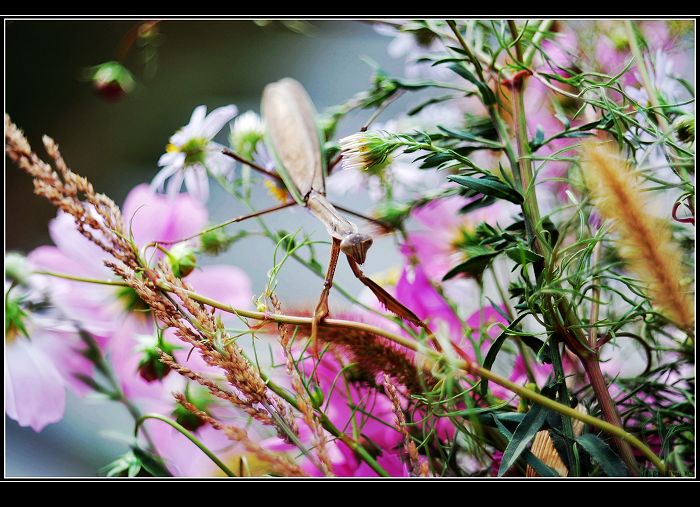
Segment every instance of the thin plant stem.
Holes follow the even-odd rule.
[[[228,477],[236,477],[236,474],[229,469],[224,463],[193,434],[177,422],[159,414],[150,413],[142,416],[136,421],[135,434],[137,434],[139,429],[144,422],[149,419],[154,419],[159,420],[171,426],[187,438],[194,444],[222,470]]]

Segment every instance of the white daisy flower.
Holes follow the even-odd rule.
[[[206,115],[206,105],[196,107],[188,124],[177,131],[170,139],[165,153],[159,158],[158,165],[162,168],[153,180],[151,185],[154,190],[162,190],[167,186],[166,194],[174,194],[179,192],[183,182],[185,183],[188,193],[200,201],[207,201],[209,193],[207,170],[215,175],[225,175],[233,169],[234,165],[233,161],[221,153],[222,146],[212,141],[216,135],[237,113],[237,108],[233,105],[217,108]]]

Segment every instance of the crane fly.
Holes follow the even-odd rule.
[[[377,298],[388,310],[416,325],[427,329],[424,323],[411,311],[375,282],[365,276],[359,266],[365,262],[367,253],[373,242],[371,235],[360,233],[358,227],[343,216],[326,197],[325,179],[327,171],[326,160],[322,148],[322,135],[316,124],[316,113],[312,101],[300,83],[289,77],[265,86],[262,97],[261,111],[265,129],[265,143],[276,164],[276,173],[271,173],[250,163],[228,150],[224,150],[225,154],[281,180],[294,201],[265,211],[274,211],[295,204],[307,208],[325,227],[332,240],[330,258],[321,294],[312,318],[311,340],[315,345],[319,324],[329,313],[328,300],[340,252],[345,255],[353,273]]]

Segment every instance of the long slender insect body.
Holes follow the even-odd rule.
[[[412,312],[376,283],[364,275],[358,265],[364,263],[367,253],[373,242],[370,236],[359,233],[357,226],[341,215],[325,196],[325,156],[322,150],[323,140],[315,119],[315,109],[308,95],[298,82],[288,77],[266,86],[263,93],[261,109],[266,131],[265,140],[269,151],[276,161],[277,172],[296,202],[305,207],[324,224],[329,235],[333,238],[330,257],[322,292],[314,314],[310,338],[317,354],[316,341],[319,323],[329,314],[328,300],[340,251],[344,253],[355,276],[392,312],[431,333],[425,324]]]
[[[315,120],[315,109],[311,100],[301,84],[290,78],[286,78],[266,86],[263,95],[261,107],[266,131],[266,141],[268,149],[275,159],[278,173],[282,178],[290,193],[299,204],[308,208],[325,226],[329,234],[340,241],[340,250],[361,265],[365,262],[367,251],[372,246],[372,237],[359,233],[357,226],[341,215],[325,196],[325,157],[323,153],[321,135]]]

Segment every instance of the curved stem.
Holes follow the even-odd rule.
[[[236,477],[236,475],[209,449],[196,437],[179,423],[159,414],[150,413],[142,416],[136,421],[135,434],[137,434],[140,427],[145,420],[150,419],[156,419],[166,423],[175,429],[186,437],[192,442],[205,454],[229,477]]]
[[[577,411],[531,390],[520,386],[498,375],[471,362],[458,360],[454,363],[458,369],[491,381],[522,397],[562,414],[604,431],[631,444],[642,452],[654,465],[662,475],[666,475],[666,467],[661,459],[657,456],[641,441],[621,428],[598,418]],[[406,348],[423,354],[427,361],[434,364],[446,358],[444,354],[426,348],[414,340],[390,332],[384,329],[364,323],[337,319],[325,319],[318,324],[322,328],[355,329],[380,336]],[[308,327],[312,325],[313,318],[307,317],[273,314],[237,308],[188,290],[184,290],[188,297],[201,303],[244,318]],[[173,287],[161,281],[158,285],[162,291],[172,292]],[[80,281],[88,281],[88,279],[65,275],[61,277]],[[125,283],[110,283],[110,285],[128,285]]]

